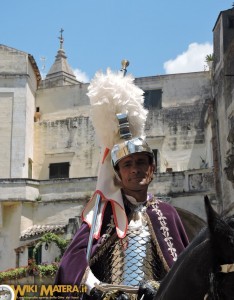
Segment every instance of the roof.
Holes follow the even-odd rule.
[[[38,238],[47,233],[60,233],[60,234],[65,232],[66,224],[62,225],[34,225],[21,232],[20,239],[21,241]]]
[[[40,82],[41,78],[42,80],[41,75],[36,62],[34,58],[31,54],[28,54],[29,61],[31,62],[33,70],[34,70],[37,80],[37,82]]]
[[[4,50],[16,53],[26,55],[24,56],[28,56],[29,61],[31,64],[36,77],[38,83],[39,83],[41,79],[41,75],[39,69],[35,60],[33,56],[34,55],[32,55],[28,53],[11,47],[1,44],[0,43],[0,48],[4,49]]]
[[[225,11],[220,11],[220,12],[217,18],[214,26],[213,27],[213,32],[222,14],[227,12],[230,11],[228,12],[233,12],[234,10],[233,11],[234,8],[230,8],[232,9],[223,10]]]
[[[51,67],[49,71],[46,76],[45,81],[47,80],[57,82],[59,82],[58,86],[59,85],[63,85],[72,84],[76,84],[80,82],[76,79],[76,77],[72,69],[69,65],[67,61],[67,58],[64,50],[60,48],[57,53],[56,58],[54,63]]]

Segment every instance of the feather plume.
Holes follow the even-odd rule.
[[[148,111],[143,108],[144,96],[143,97],[144,91],[134,84],[134,78],[130,75],[122,76],[124,75],[120,72],[113,73],[110,69],[107,69],[106,74],[99,72],[96,73],[94,78],[89,85],[87,95],[89,96],[91,105],[91,118],[100,146],[111,149],[116,144],[120,142],[119,125],[116,114],[121,113],[126,113],[128,116],[129,126],[133,137],[144,137],[144,129]]]

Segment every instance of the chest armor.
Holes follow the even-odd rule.
[[[92,260],[91,258],[90,266],[94,274],[100,281],[112,284],[139,286],[139,283],[143,280],[155,280],[160,281],[166,275],[166,271],[164,268],[156,249],[156,246],[153,240],[151,232],[148,215],[146,213],[146,206],[138,206],[133,209],[128,218],[129,222],[127,233],[124,239],[119,239],[114,229],[112,232],[98,249]]]

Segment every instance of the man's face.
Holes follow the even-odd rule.
[[[143,153],[136,153],[123,158],[118,164],[119,169],[118,171],[119,177],[120,177],[123,189],[128,190],[136,191],[146,189],[151,181],[155,167],[153,164],[150,164],[149,156],[147,154]]]

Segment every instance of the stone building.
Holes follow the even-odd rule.
[[[217,199],[222,207],[227,211],[232,212],[234,200],[233,186],[234,180],[234,154],[233,150],[234,144],[234,95],[234,71],[233,73],[234,57],[233,53],[234,45],[234,9],[230,9],[220,13],[215,24],[213,31],[214,55],[211,78],[213,106],[213,123],[216,130],[213,138],[216,140],[217,154],[215,165],[217,169],[215,173],[216,177],[217,195]]]
[[[41,236],[47,232],[53,232],[70,239],[79,225],[81,212],[95,189],[99,158],[99,149],[96,142],[94,129],[89,117],[89,100],[86,94],[88,85],[77,80],[69,64],[63,48],[63,38],[61,37],[59,48],[54,63],[43,81],[34,58],[30,54],[0,44],[0,137],[2,144],[0,151],[0,270],[26,265],[32,248]],[[191,239],[205,223],[205,216],[203,198],[205,194],[209,194],[213,205],[218,211],[225,209],[231,213],[233,204],[231,167],[226,165],[225,156],[232,162],[232,154],[228,140],[232,142],[232,106],[233,92],[231,70],[233,39],[233,10],[228,10],[220,13],[214,28],[214,63],[210,71],[136,78],[135,83],[145,91],[145,106],[149,111],[146,127],[147,141],[154,151],[157,162],[157,172],[149,190],[159,197],[175,205]],[[54,245],[41,248],[39,262],[52,262],[59,253]]]

